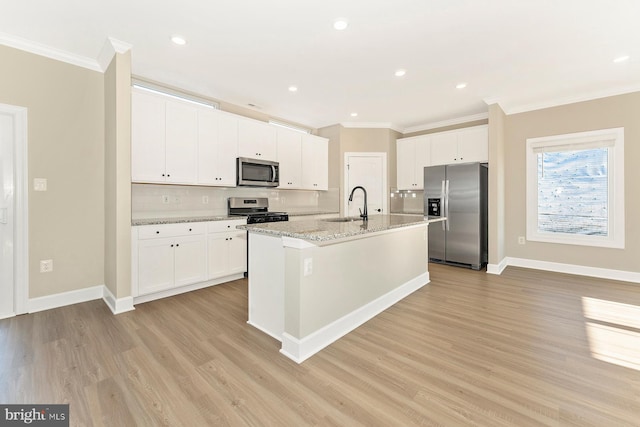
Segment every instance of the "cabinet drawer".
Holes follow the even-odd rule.
[[[242,225],[246,224],[246,219],[239,220],[217,221],[209,222],[208,225],[207,232],[210,233],[226,232],[231,231],[238,231],[236,228],[237,225]]]
[[[170,224],[150,225],[140,226],[138,230],[138,239],[146,239],[170,237],[193,235],[204,234],[206,230],[206,223],[180,223],[176,224]]]

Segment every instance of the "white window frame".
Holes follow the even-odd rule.
[[[527,240],[542,242],[614,248],[625,248],[624,175],[624,128],[612,128],[599,130],[527,139],[526,144],[526,232]],[[608,236],[581,235],[566,233],[551,233],[538,231],[538,173],[537,154],[541,149],[546,148],[557,151],[587,149],[597,147],[607,147],[609,151],[608,160],[608,193],[609,197],[608,210]]]

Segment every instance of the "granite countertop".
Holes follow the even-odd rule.
[[[176,217],[156,218],[134,219],[132,221],[132,226],[150,225],[167,224],[181,223],[200,222],[217,221],[230,220],[240,220],[245,218],[236,216],[232,217],[228,216],[201,216],[199,217]]]
[[[241,225],[236,227],[251,232],[279,237],[288,237],[317,242],[324,242],[341,239],[398,228],[420,225],[425,225],[443,220],[429,220],[417,215],[372,215],[366,223],[359,219],[348,222],[332,222],[328,220],[306,220],[290,222],[279,222],[250,225]]]

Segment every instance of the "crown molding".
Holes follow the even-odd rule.
[[[403,134],[403,129],[400,127],[389,122],[342,122],[339,124],[346,128],[363,128],[386,129],[390,129],[398,132]]]
[[[516,114],[577,103],[610,97],[617,96],[640,91],[640,85],[632,85],[625,87],[596,91],[576,96],[570,96],[551,99],[536,103],[524,104],[519,104],[509,105],[509,102],[502,101],[498,98],[485,99],[484,101],[489,105],[498,103],[506,115]]]
[[[405,128],[403,134],[405,134],[417,132],[449,126],[465,123],[471,122],[475,121],[488,119],[488,112],[472,115],[466,116],[435,122]]]
[[[100,65],[97,60],[77,55],[55,48],[5,33],[0,33],[0,44],[56,60],[89,69],[94,71],[103,72]]]
[[[116,53],[122,54],[126,53],[132,49],[132,45],[128,43],[120,41],[114,38],[108,37],[104,44],[102,49],[98,57],[97,62],[99,63],[102,73],[106,71],[108,67]]]

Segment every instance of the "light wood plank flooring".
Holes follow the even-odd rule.
[[[72,426],[206,426],[210,425],[251,426],[411,426],[640,426],[640,285],[508,267],[502,276],[431,264],[431,283],[300,365],[279,354],[279,343],[245,323],[247,308],[247,281],[243,280],[137,306],[137,310],[114,317],[101,300],[0,321],[0,403],[70,403]]]

